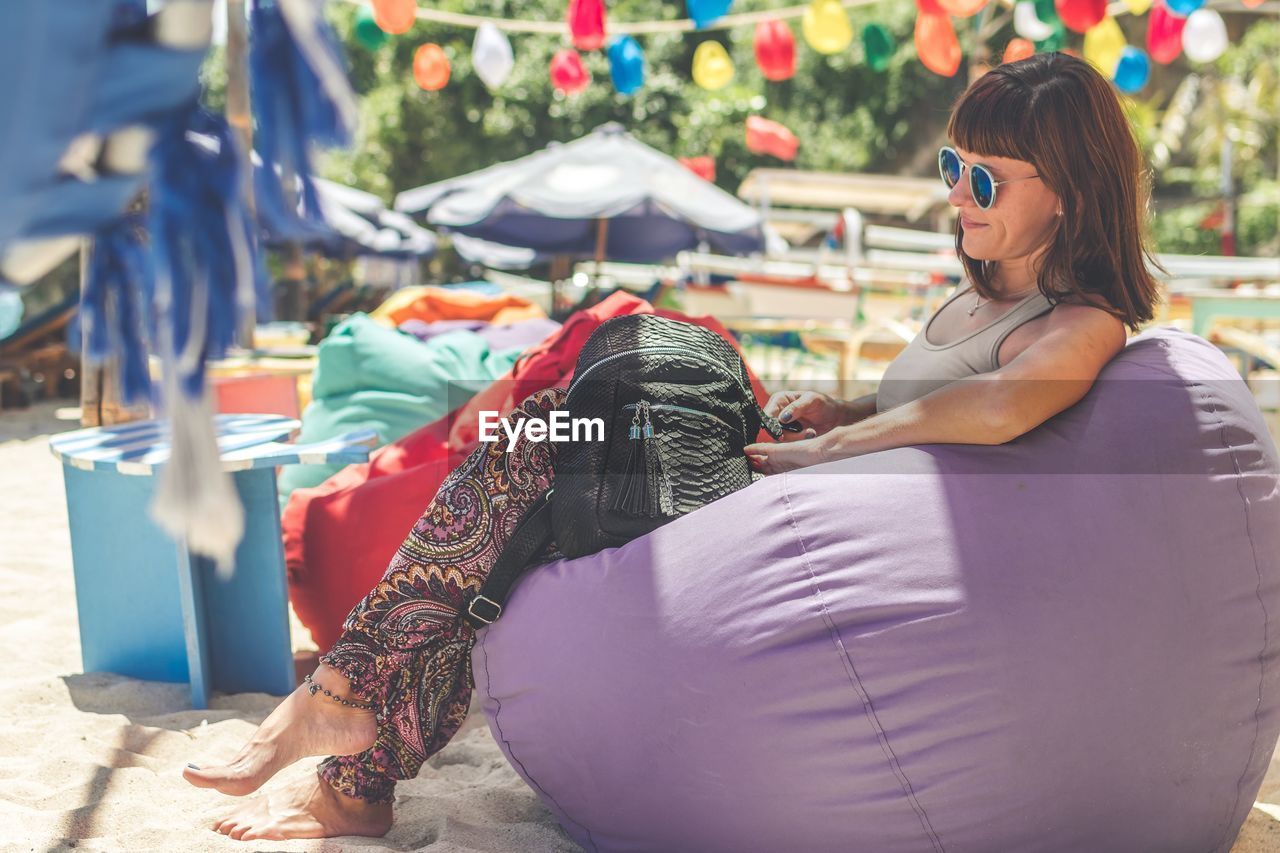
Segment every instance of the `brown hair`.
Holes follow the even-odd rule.
[[[1102,306],[1136,332],[1140,323],[1151,320],[1160,290],[1146,263],[1162,269],[1149,252],[1145,223],[1149,200],[1149,180],[1137,142],[1113,86],[1089,62],[1055,51],[1000,65],[973,82],[956,103],[946,131],[956,145],[976,154],[1021,160],[1033,164],[1043,181],[1060,199],[1063,212],[1037,269],[1037,286],[1053,304],[1074,297],[1096,305],[1100,296],[1108,303]],[[991,285],[996,263],[969,258],[962,249],[963,228],[957,220],[955,248],[978,295],[995,298]]]

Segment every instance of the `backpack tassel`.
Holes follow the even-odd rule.
[[[640,401],[630,427],[630,449],[623,471],[623,479],[611,505],[612,510],[634,517],[660,518],[674,515],[671,487],[659,446],[653,440],[654,430],[647,401]]]
[[[652,424],[641,424],[642,404],[638,405],[630,426],[629,439],[629,453],[623,470],[621,482],[611,502],[610,509],[629,516],[638,517],[645,515],[649,501],[648,475],[649,465],[645,432],[652,436]]]

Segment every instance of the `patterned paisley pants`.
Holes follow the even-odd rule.
[[[447,478],[396,554],[382,579],[346,618],[342,636],[320,661],[347,676],[353,696],[380,708],[375,746],[361,754],[326,758],[320,765],[321,778],[341,793],[373,803],[392,802],[395,781],[414,778],[425,760],[445,746],[465,719],[474,683],[469,661],[476,634],[463,616],[529,505],[552,485],[553,443],[528,441],[522,433],[511,443],[503,430],[498,441],[480,444]],[[533,394],[516,407],[509,420],[544,419],[564,402],[565,389],[553,388]],[[559,556],[552,546],[535,563]]]

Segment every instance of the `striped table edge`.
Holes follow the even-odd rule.
[[[305,444],[286,443],[301,426],[297,420],[274,415],[232,415],[216,415],[215,423],[223,471],[241,471],[290,464],[348,464],[366,461],[370,451],[380,443],[376,431],[369,429],[358,430],[333,438]],[[113,471],[124,475],[147,476],[168,462],[170,450],[166,424],[162,421],[143,421],[118,426],[85,429],[53,437],[49,444],[52,454],[68,466],[82,470]]]

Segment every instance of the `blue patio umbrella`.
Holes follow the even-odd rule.
[[[550,145],[540,152],[449,180],[400,193],[394,202],[397,210],[426,218],[427,223],[463,235],[544,253],[636,262],[656,262],[705,243],[711,250],[736,256],[765,250],[761,216],[755,209],[696,175],[674,159],[638,141],[617,124],[609,124],[574,142]]]
[[[435,254],[437,247],[437,235],[415,223],[408,215],[387,208],[376,195],[354,188],[317,178],[315,182],[322,215],[331,232],[316,239],[312,247],[331,256],[348,257],[370,255],[404,258],[429,258]],[[268,246],[274,241],[269,234]]]
[[[527,269],[548,260],[548,256],[532,249],[508,246],[467,236],[461,233],[452,233],[450,237],[451,246],[458,255],[467,262],[498,270],[516,270]]]
[[[435,234],[417,224],[408,215],[389,209],[375,194],[319,178],[311,178],[317,203],[314,209],[308,209],[300,182],[296,177],[293,186],[297,210],[294,216],[274,205],[257,208],[258,225],[265,246],[278,249],[294,242],[330,257],[348,258],[365,255],[374,255],[402,258],[429,258],[435,254],[438,242]],[[255,151],[252,156],[256,187],[267,185],[261,159]],[[213,140],[202,137],[197,140],[204,146],[215,147]],[[277,168],[277,180],[282,176]]]

